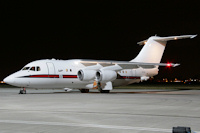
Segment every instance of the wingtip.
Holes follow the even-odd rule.
[[[176,67],[180,65],[181,64],[174,64],[173,67]]]
[[[191,39],[196,37],[198,35],[196,34],[197,35],[193,35],[190,37]]]

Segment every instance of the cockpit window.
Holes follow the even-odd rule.
[[[23,72],[25,70],[37,71],[41,71],[41,68],[38,66],[33,66],[31,67],[26,67],[22,68]]]
[[[35,67],[31,67],[30,69],[31,71],[35,71]]]
[[[21,70],[29,70],[30,67],[25,67]]]
[[[36,69],[36,71],[40,71],[41,70],[39,66],[37,66]]]

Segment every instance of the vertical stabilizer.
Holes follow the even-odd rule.
[[[166,46],[167,41],[174,40],[189,38],[193,38],[197,36],[195,35],[183,35],[181,36],[175,36],[165,37],[153,36],[148,39],[144,41],[138,42],[138,44],[143,45],[144,45],[142,49],[135,59],[134,59],[129,62],[137,62],[154,63],[160,63],[162,57]]]

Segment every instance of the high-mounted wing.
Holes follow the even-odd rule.
[[[84,69],[89,69],[93,67],[97,68],[98,71],[98,69],[109,70],[118,71],[124,69],[133,69],[140,68],[140,67],[145,69],[149,69],[154,68],[158,66],[170,66],[175,67],[180,65],[181,64],[167,63],[148,63],[136,62],[120,61],[81,61],[79,62],[85,66],[87,67]]]

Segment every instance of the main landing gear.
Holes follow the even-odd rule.
[[[109,93],[111,91],[109,90],[104,90],[102,89],[102,85],[96,78],[93,84],[93,89],[98,89],[100,93]]]
[[[89,89],[78,89],[82,92],[80,93],[89,93]],[[102,93],[109,93],[111,91],[109,90],[105,90],[99,89],[99,92]]]
[[[110,93],[110,90],[102,90],[101,88],[100,93]]]
[[[82,92],[80,93],[89,93],[89,89],[78,89]]]
[[[26,90],[27,89],[24,88],[20,89],[19,94],[26,94]]]

